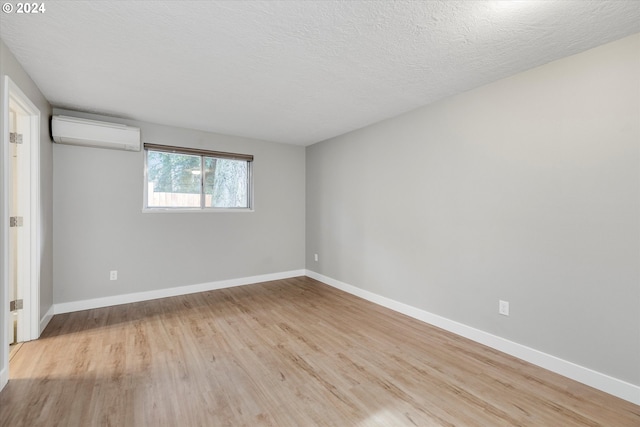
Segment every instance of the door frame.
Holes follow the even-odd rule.
[[[8,324],[11,320],[8,297],[9,281],[9,206],[11,202],[8,198],[11,169],[9,155],[10,133],[9,118],[9,110],[10,102],[15,103],[26,112],[29,118],[30,134],[30,150],[29,172],[30,176],[29,215],[28,219],[31,232],[29,242],[30,277],[28,285],[23,288],[24,314],[24,322],[28,322],[28,328],[23,329],[23,339],[28,340],[38,339],[40,332],[40,259],[41,245],[40,176],[40,133],[41,113],[35,105],[9,77],[5,74],[3,84],[4,94],[2,102],[2,113],[3,129],[1,154],[2,168],[2,196],[0,202],[0,233],[3,237],[0,264],[2,273],[0,277],[0,303],[3,308],[0,312],[0,347],[2,366],[0,366],[0,389],[2,389],[8,380],[9,337],[8,330]]]

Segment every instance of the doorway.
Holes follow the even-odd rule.
[[[11,345],[38,338],[39,334],[39,206],[39,154],[40,132],[40,112],[11,79],[5,75],[4,88],[4,113],[3,164],[4,176],[3,201],[5,222],[2,226],[5,235],[3,264],[6,272],[2,278],[6,299],[4,303],[9,312],[5,319],[7,323],[4,328],[3,352],[8,352]]]

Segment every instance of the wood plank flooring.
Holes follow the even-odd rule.
[[[514,358],[365,301],[305,277],[54,316],[40,340],[24,343],[12,357],[9,383],[0,394],[0,422],[2,426],[483,426],[640,426],[640,407],[613,397]]]

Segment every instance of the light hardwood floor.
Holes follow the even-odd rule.
[[[640,426],[640,407],[590,388],[514,358],[365,301],[305,277],[54,316],[40,340],[24,343],[12,357],[9,383],[0,394],[0,422],[2,426],[468,426]]]

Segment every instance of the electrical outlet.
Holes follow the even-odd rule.
[[[506,316],[509,316],[509,302],[507,301],[499,300],[499,314]]]
[[[110,275],[109,277],[111,281],[114,281],[118,279],[118,271],[116,270],[112,270],[111,272],[110,270]]]
[[[317,253],[315,254],[314,255],[314,260],[317,262],[319,259],[319,257]]]

